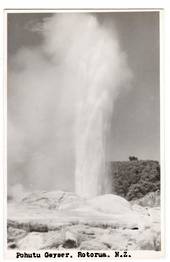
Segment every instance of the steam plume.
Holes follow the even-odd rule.
[[[43,45],[38,49],[24,49],[19,52],[12,63],[13,71],[10,75],[9,84],[9,123],[12,127],[12,134],[8,138],[10,148],[9,163],[9,172],[15,171],[16,177],[24,177],[25,183],[32,184],[36,187],[47,188],[53,183],[64,185],[65,181],[69,180],[69,173],[75,173],[75,189],[78,194],[87,197],[108,192],[110,183],[106,165],[106,140],[114,107],[114,102],[121,89],[126,88],[127,84],[131,77],[131,72],[127,64],[125,53],[120,50],[117,34],[109,29],[103,24],[99,23],[98,19],[93,14],[67,14],[57,14],[45,20],[43,24],[39,25],[34,28],[43,35]],[[15,137],[15,133],[21,134]],[[62,168],[68,166],[68,170]],[[60,181],[63,176],[64,180]]]

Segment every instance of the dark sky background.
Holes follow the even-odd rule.
[[[114,23],[118,34],[121,48],[126,52],[129,66],[133,73],[133,79],[130,86],[126,91],[120,94],[115,103],[114,112],[112,119],[110,137],[109,135],[108,158],[111,160],[128,160],[129,155],[134,155],[141,159],[150,159],[159,161],[160,155],[160,109],[159,104],[160,100],[159,91],[159,12],[118,12],[114,13],[104,13],[96,14],[100,22],[104,21],[110,29]],[[9,63],[22,48],[32,48],[39,47],[42,42],[42,37],[40,33],[29,29],[35,25],[42,22],[44,18],[52,16],[52,14],[43,13],[39,14],[35,13],[29,14],[23,13],[17,14],[13,13],[8,15],[8,59]],[[9,69],[9,75],[13,72]],[[15,183],[20,181],[16,179]]]

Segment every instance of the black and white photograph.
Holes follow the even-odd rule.
[[[107,257],[111,259],[127,254],[130,258],[132,252],[151,252],[156,257],[163,249],[161,211],[161,194],[163,189],[161,183],[162,172],[160,146],[160,32],[161,10],[85,10],[55,10],[51,11],[21,10],[7,11],[6,17],[7,53],[7,197],[7,217],[6,242],[7,252],[15,252],[17,258],[25,258],[35,256],[41,253],[42,258],[73,257],[72,252],[77,255],[73,258],[94,257]]]

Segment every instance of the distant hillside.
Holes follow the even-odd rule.
[[[160,190],[160,166],[158,161],[146,160],[134,160],[132,161],[122,161],[110,162],[110,166],[111,176],[113,176],[113,193],[117,194],[124,197],[128,200],[133,200],[141,198],[150,192],[154,192],[158,190]]]

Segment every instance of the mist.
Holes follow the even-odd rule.
[[[97,185],[102,183],[105,172],[107,137],[109,132],[111,116],[114,112],[114,103],[119,94],[127,88],[132,77],[132,73],[127,63],[126,53],[121,50],[116,29],[109,30],[105,23],[99,22],[97,16],[90,14],[72,14],[68,13],[55,15],[45,19],[43,23],[37,24],[31,29],[41,34],[43,40],[41,46],[34,48],[23,48],[10,60],[8,78],[8,181],[9,185],[21,184],[28,189],[41,189],[45,190],[58,189],[86,194],[87,188],[96,194],[103,192]],[[92,179],[89,186],[89,179]]]

